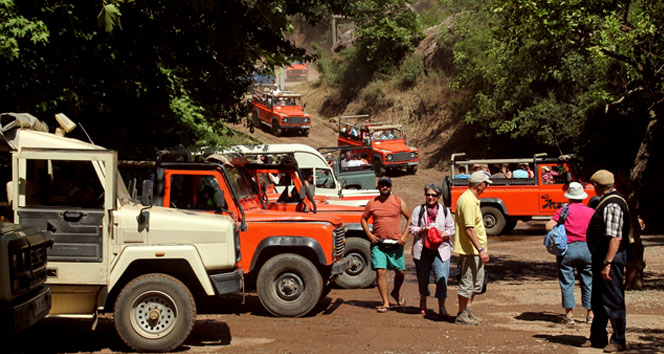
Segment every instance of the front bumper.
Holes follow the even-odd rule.
[[[51,308],[51,294],[52,290],[50,286],[44,286],[35,291],[7,304],[0,304],[0,329],[3,332],[19,332],[33,325],[48,314]]]
[[[351,261],[352,261],[351,257],[346,256],[333,264],[332,266],[331,275],[333,277],[343,273],[351,267]]]

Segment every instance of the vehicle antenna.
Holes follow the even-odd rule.
[[[88,134],[86,130],[83,125],[79,122],[78,124],[81,128],[92,145],[93,143],[94,145],[94,143],[91,138]]]

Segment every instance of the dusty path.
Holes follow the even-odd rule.
[[[488,293],[477,298],[473,309],[487,321],[475,327],[453,325],[451,317],[443,320],[418,314],[418,294],[413,262],[407,246],[407,277],[402,291],[408,306],[382,314],[375,311],[379,298],[376,288],[351,290],[335,289],[309,316],[302,318],[273,318],[263,310],[255,294],[248,294],[244,306],[239,296],[223,297],[214,302],[199,306],[199,316],[191,336],[180,350],[192,353],[406,353],[482,352],[487,353],[602,353],[597,349],[583,349],[578,347],[589,333],[589,324],[581,323],[571,327],[561,324],[560,291],[556,276],[554,258],[542,247],[543,223],[519,223],[512,236],[490,237],[488,248],[492,259],[487,268],[491,278]],[[647,235],[645,239],[647,265],[645,290],[627,292],[628,331],[627,335],[630,353],[662,353],[664,345],[664,235]],[[117,337],[110,315],[100,320],[96,331],[90,331],[91,322],[86,320],[47,319],[22,334],[14,336],[4,347],[4,352],[33,352],[37,353],[86,352],[113,353],[128,350]],[[426,182],[441,181],[442,171],[421,168],[414,176],[394,175],[394,193],[403,197],[411,209],[423,201],[422,187]],[[336,145],[336,134],[333,125],[315,118],[311,137],[275,137],[265,132],[257,131],[253,134],[265,143],[304,143],[315,147]],[[456,313],[456,281],[451,279],[448,291],[447,310],[452,314]],[[580,302],[580,289],[576,287],[576,300]],[[434,299],[429,299],[430,308],[434,306]],[[581,318],[581,311],[577,309],[577,318]],[[237,129],[247,131],[238,124]]]

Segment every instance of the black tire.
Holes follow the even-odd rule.
[[[252,114],[252,122],[253,126],[260,128],[262,127],[262,123],[259,117],[259,115],[257,111],[253,111]]]
[[[375,157],[374,156],[373,162],[373,166],[377,177],[381,177],[381,176],[385,175],[386,171],[379,158]]]
[[[271,125],[270,132],[274,135],[278,137],[280,137],[282,133],[282,129],[279,127],[279,123],[277,120],[273,120]]]
[[[195,323],[196,311],[196,306],[191,293],[185,285],[177,279],[169,275],[156,273],[143,275],[129,282],[120,292],[115,304],[115,324],[116,330],[123,342],[135,351],[166,352],[171,351],[180,346],[188,337]]]
[[[407,166],[407,172],[410,174],[415,175],[418,169],[418,167],[417,165]]]
[[[259,299],[263,306],[273,315],[283,317],[300,317],[311,311],[317,304],[323,291],[323,280],[315,265],[306,258],[296,254],[286,253],[274,256],[261,267],[257,278],[256,287]]]
[[[445,176],[442,183],[442,199],[445,206],[450,207],[451,207],[451,177],[449,176]]]
[[[310,133],[310,129],[305,129],[303,130],[302,131],[302,136],[307,137],[308,137]]]
[[[345,256],[351,258],[351,267],[336,278],[335,282],[339,287],[347,289],[358,288],[363,288],[367,287],[373,283],[376,277],[376,273],[371,268],[371,259],[370,242],[366,239],[355,237],[347,237]]]
[[[519,219],[509,219],[506,221],[506,225],[503,231],[504,234],[512,233],[510,232],[513,231],[517,224],[518,220]]]
[[[483,206],[481,210],[483,217],[484,224],[487,234],[493,236],[498,235],[502,233],[506,225],[506,219],[502,212],[498,209],[494,207],[488,206]]]

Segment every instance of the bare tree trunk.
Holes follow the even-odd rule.
[[[657,103],[649,109],[650,119],[632,167],[630,171],[630,176],[629,191],[627,198],[630,210],[630,222],[632,226],[633,243],[630,244],[628,253],[629,255],[626,266],[625,281],[625,288],[638,290],[643,288],[643,273],[646,266],[644,255],[644,247],[640,236],[641,232],[638,220],[638,202],[640,194],[640,188],[644,173],[650,156],[652,144],[654,138],[658,127],[658,119],[656,109]]]

